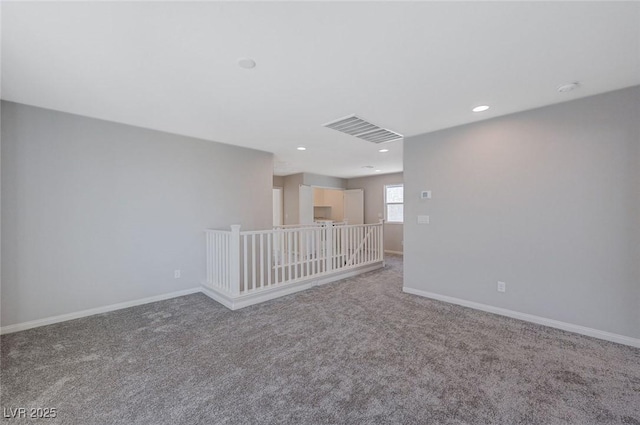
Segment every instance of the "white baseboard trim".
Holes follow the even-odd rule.
[[[0,327],[0,335],[12,333],[57,323],[104,313],[150,303],[169,299],[201,292],[230,309],[235,310],[307,289],[311,287],[343,279],[384,267],[384,262],[378,262],[373,264],[364,266],[346,271],[337,272],[316,277],[269,290],[246,295],[236,298],[232,298],[209,287],[203,286],[140,299],[94,308],[66,314],[15,324]]]
[[[261,290],[248,294],[234,297],[208,286],[203,285],[202,290],[203,293],[231,310],[236,310],[253,305],[288,295],[308,289],[315,286],[321,285],[340,280],[360,274],[378,269],[383,267],[384,262],[377,262],[377,263],[353,269],[346,271],[342,271],[314,277],[287,284],[282,286]]]
[[[640,348],[640,339],[630,337],[573,324],[515,311],[493,306],[429,292],[407,287],[403,287],[403,292],[437,300],[466,307],[513,318],[546,326],[613,342],[634,347]]]
[[[385,250],[384,253],[394,254],[399,255],[403,255],[403,252],[401,251],[395,251],[389,250]]]
[[[26,322],[0,327],[0,335],[11,333],[62,322],[113,311],[131,307],[174,298],[191,294],[201,292],[201,288],[192,288],[185,290],[177,291],[165,294],[114,304],[75,312]]]
[[[221,304],[231,310],[235,310],[233,302],[233,298],[222,292],[210,287],[203,285],[200,289],[203,294],[204,294],[213,300]]]
[[[292,283],[281,287],[277,287],[267,290],[257,292],[237,297],[230,296],[210,287],[203,287],[202,290],[203,293],[231,310],[236,310],[288,295],[314,287],[313,282],[305,281],[303,282]]]

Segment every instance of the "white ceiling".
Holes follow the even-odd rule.
[[[384,173],[402,170],[402,142],[389,142],[390,153],[378,154],[380,146],[322,127],[326,122],[354,113],[376,124],[408,136],[640,84],[640,3],[594,2],[533,3],[527,2],[420,3],[380,2],[276,2],[170,3],[128,2],[2,3],[2,99],[266,151],[275,152],[276,174],[284,175],[302,171],[345,177],[373,174],[374,170],[361,167],[370,164]],[[579,80],[583,86],[577,91],[561,94],[555,90],[560,84]],[[248,56],[258,63],[254,70],[240,69],[236,60]],[[483,113],[471,113],[472,106],[488,104],[492,109]],[[300,144],[308,148],[303,152],[295,150]]]

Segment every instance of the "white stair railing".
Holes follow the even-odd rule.
[[[325,223],[321,225],[289,226],[279,226],[271,230],[253,231],[241,231],[240,225],[232,225],[230,231],[214,230],[206,230],[207,282],[208,286],[231,297],[236,297],[251,293],[311,279],[324,275],[376,263],[383,261],[383,221],[379,223],[363,225],[346,225],[342,223]]]

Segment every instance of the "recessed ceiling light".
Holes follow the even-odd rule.
[[[296,150],[302,151],[306,150],[306,147],[302,146],[300,146],[296,148],[298,149]]]
[[[379,149],[379,151],[380,153],[384,153],[389,152],[389,149]]]
[[[380,172],[383,170],[377,169],[376,168],[375,172]]]
[[[249,58],[240,58],[238,61],[238,65],[242,68],[247,69],[251,69],[255,67],[256,66],[256,62],[253,60]]]
[[[490,107],[487,105],[479,105],[481,106],[477,106],[472,109],[473,112],[482,112],[488,110]]]

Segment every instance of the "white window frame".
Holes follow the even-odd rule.
[[[387,189],[394,187],[403,187],[403,200],[404,198],[404,184],[391,184],[387,185],[384,185],[384,211],[385,223],[398,224],[404,224],[404,216],[402,221],[390,221],[388,218],[388,205],[404,205],[404,202],[387,202]]]

